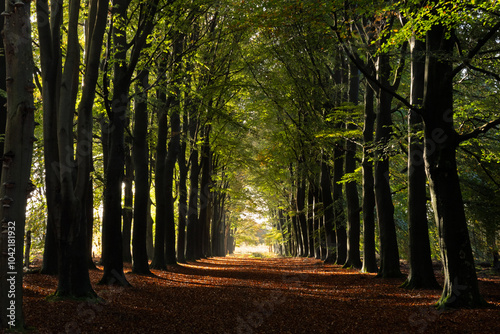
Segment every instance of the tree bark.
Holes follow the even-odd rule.
[[[132,244],[132,272],[147,275],[151,274],[149,268],[147,248],[147,224],[149,216],[150,196],[149,171],[149,147],[147,138],[148,130],[148,109],[147,105],[148,97],[147,91],[149,76],[149,72],[145,69],[139,76],[138,83],[136,87],[137,94],[135,100],[135,119],[133,132],[134,140],[132,155],[135,172],[134,181],[135,179],[134,218]]]
[[[360,209],[357,185],[355,181],[351,180],[345,184],[345,188],[347,212],[347,225],[348,229],[347,234],[348,239],[347,250],[347,258],[343,268],[351,267],[361,269],[362,265],[360,257]],[[358,70],[351,61],[349,64],[349,89],[348,93],[349,99],[349,103],[354,106],[358,105],[359,83]],[[345,145],[345,173],[354,173],[356,168],[356,151],[357,147],[355,142],[351,138],[347,138]],[[355,130],[357,126],[352,119],[346,125],[346,130]]]
[[[46,92],[49,99],[48,104],[43,108],[56,106],[57,118],[57,141],[59,161],[50,167],[57,170],[60,182],[60,211],[56,213],[60,223],[57,227],[57,234],[59,246],[59,280],[55,298],[86,298],[93,299],[97,297],[91,286],[88,270],[91,260],[91,244],[89,231],[92,227],[92,197],[88,195],[92,188],[90,173],[92,165],[92,110],[98,76],[98,68],[107,15],[108,1],[93,1],[89,3],[89,18],[87,22],[85,49],[85,71],[81,101],[78,107],[78,116],[76,158],[75,162],[73,148],[74,144],[73,123],[79,83],[80,47],[78,40],[78,22],[80,7],[80,1],[73,1],[69,7],[69,15],[68,34],[64,72],[61,76],[60,60],[61,46],[59,42],[61,18],[63,14],[62,3],[52,2],[50,28],[47,24],[39,28],[40,35],[50,44],[41,47],[41,55],[44,59],[41,73],[49,79],[57,71],[59,79],[52,81],[44,80],[44,85],[48,85]],[[37,5],[38,16],[48,22],[48,4],[41,0]],[[52,62],[55,54],[57,62]],[[49,123],[48,130],[53,131]]]
[[[58,243],[57,230],[60,225],[60,215],[61,209],[59,200],[60,194],[59,172],[55,167],[59,165],[59,158],[57,136],[57,120],[60,82],[62,73],[60,42],[60,28],[63,11],[54,6],[50,15],[47,0],[37,0],[36,5],[39,38],[40,42],[40,55],[42,78],[42,89],[43,121],[45,180],[47,209],[46,228],[46,237],[44,247],[43,263],[41,273],[55,276],[58,272]],[[51,5],[58,6],[56,3]]]
[[[7,118],[1,179],[0,196],[2,203],[0,207],[1,225],[0,252],[0,319],[1,327],[17,331],[24,331],[25,325],[23,310],[23,256],[25,217],[27,193],[31,187],[30,177],[33,147],[34,124],[33,77],[33,58],[31,38],[30,3],[15,7],[11,1],[5,1],[5,11],[11,15],[6,16],[3,28],[3,36],[6,65],[7,89]]]
[[[168,151],[165,163],[165,190],[166,198],[165,205],[166,209],[165,230],[165,264],[170,265],[177,264],[175,246],[175,220],[174,209],[173,186],[175,165],[180,148],[180,121],[178,105],[178,101],[174,101],[170,107],[172,111],[170,119],[171,123],[171,135],[168,147]],[[162,205],[162,202],[157,204]]]
[[[331,184],[330,168],[326,163],[326,157],[323,152],[323,156],[321,164],[321,190],[323,204],[324,218],[325,238],[326,248],[326,252],[324,262],[327,263],[334,263],[336,260],[336,237],[334,231],[334,205],[332,197]]]
[[[379,88],[378,97],[378,106],[376,120],[376,127],[375,140],[376,144],[375,157],[375,164],[374,185],[376,201],[377,221],[378,219],[380,238],[380,252],[381,262],[378,276],[385,278],[401,276],[399,260],[399,255],[394,217],[394,209],[392,198],[390,185],[389,162],[389,155],[385,152],[387,148],[391,135],[392,124],[391,109],[392,95]],[[391,72],[388,55],[380,55],[377,60],[377,79],[386,86],[388,86],[388,78]]]
[[[314,234],[315,236],[314,219],[314,194],[313,185],[309,181],[307,192],[307,224],[308,236],[309,250],[308,257],[315,257],[315,253],[316,249],[315,244],[315,239]]]
[[[293,214],[291,218],[291,222],[293,238],[295,245],[292,256],[301,256],[303,249],[303,245],[301,236],[300,227],[298,220],[298,214]],[[295,191],[296,183],[292,164],[291,163],[289,168],[290,174],[290,182],[291,180],[290,189],[293,189],[290,193],[290,210],[295,212],[297,207],[295,196],[296,189]]]
[[[166,166],[166,159],[167,153],[166,151],[168,127],[167,122],[168,113],[167,112],[170,99],[168,99],[163,91],[159,91],[159,100],[163,102],[158,111],[158,125],[157,136],[155,176],[155,190],[156,212],[155,238],[154,249],[154,256],[151,265],[151,269],[166,270],[165,253],[165,238],[167,209],[166,205],[167,201]]]
[[[123,181],[124,187],[124,206],[122,210],[122,227],[123,249],[123,261],[130,264],[132,261],[131,247],[132,235],[133,206],[133,190],[134,170],[131,153],[131,146],[128,141],[133,139],[127,138],[127,143],[125,145],[125,173]]]
[[[300,254],[300,256],[305,257],[309,256],[309,243],[307,223],[306,215],[305,210],[305,204],[306,182],[304,172],[300,170],[302,168],[299,163],[299,169],[297,173],[297,177],[296,204],[296,210],[297,214],[298,226],[300,230],[299,236],[301,241],[302,247]]]
[[[188,203],[188,214],[186,234],[186,260],[190,261],[194,261],[201,258],[201,255],[198,251],[198,244],[197,246],[199,230],[198,211],[199,175],[198,148],[197,150],[196,142],[198,126],[198,121],[195,115],[190,115],[190,138],[193,145],[190,158],[191,162],[190,175],[190,187]]]
[[[426,40],[427,44],[423,111],[424,129],[424,155],[426,172],[429,182],[429,188],[436,222],[438,229],[445,280],[441,297],[437,303],[438,308],[459,308],[480,307],[486,304],[479,291],[473,256],[467,226],[456,163],[456,149],[459,142],[457,134],[453,126],[453,72],[452,61],[445,56],[453,54],[454,40],[449,37],[450,31],[438,23],[427,32]]]
[[[335,219],[334,217],[335,224],[336,246],[336,264],[340,265],[344,265],[347,258],[347,245],[346,224],[344,210],[344,203],[342,187],[339,183],[344,175],[344,161],[343,152],[340,147],[336,146],[334,150],[333,196]]]
[[[320,215],[321,205],[320,205],[322,194],[321,196],[321,191],[320,187],[316,187],[314,192],[313,203],[313,216],[315,236],[315,258],[323,261],[325,251],[324,244],[325,246],[324,237],[324,233],[322,233],[322,221],[323,217]]]
[[[6,105],[7,101],[4,96],[0,96],[0,135],[5,135],[7,116],[7,112]],[[6,91],[6,68],[5,57],[4,53],[0,53],[0,90]],[[0,1],[0,13],[5,11],[5,2]],[[4,154],[4,143],[2,140],[0,143],[0,154]],[[0,27],[4,27],[4,17],[0,15]],[[2,170],[0,167],[0,178],[1,176]]]
[[[199,221],[199,225],[201,228],[201,249],[203,258],[211,256],[210,251],[211,250],[210,243],[210,208],[212,204],[211,183],[211,161],[210,138],[211,126],[206,124],[204,134],[204,140],[201,153],[201,165],[200,202]]]
[[[188,208],[188,195],[187,186],[188,168],[186,160],[187,139],[185,134],[184,136],[184,140],[181,141],[180,150],[178,158],[179,174],[179,194],[178,211],[179,217],[178,226],[177,249],[177,261],[181,264],[186,262],[185,254],[186,248],[186,231]],[[183,122],[183,133],[187,134],[189,127],[187,113],[184,111]]]
[[[174,174],[175,166],[180,150],[181,123],[180,120],[180,97],[181,93],[179,80],[181,73],[182,59],[184,36],[180,34],[174,37],[174,42],[172,60],[173,69],[171,75],[174,80],[172,89],[173,93],[171,97],[172,102],[168,105],[171,110],[170,118],[171,134],[165,164],[165,170],[166,174],[165,178],[166,186],[166,204],[165,249],[165,260],[167,265],[172,265],[177,263],[176,254],[176,239],[173,188]]]
[[[93,182],[93,178],[89,174],[89,181],[86,186],[84,202],[83,202],[85,213],[86,224],[85,225],[87,230],[86,235],[87,243],[86,241],[87,265],[88,269],[92,270],[97,268],[94,262],[93,255],[93,240],[94,218],[94,205]],[[93,163],[91,162],[90,170],[93,170]],[[89,155],[93,157],[92,153]]]
[[[152,217],[151,212],[152,201],[150,197],[148,197],[147,216],[147,224],[146,243],[146,247],[148,256],[148,260],[152,261],[154,257],[154,253],[153,230],[154,221]],[[149,181],[149,185],[151,185],[151,181]]]
[[[373,142],[374,136],[373,136],[375,121],[375,114],[373,106],[374,98],[374,92],[371,86],[367,83],[365,94],[364,108],[363,149],[362,167],[363,179],[363,191],[362,195],[363,201],[362,205],[363,215],[363,265],[361,271],[373,273],[377,272],[378,268],[376,258],[375,235],[375,203],[374,184],[372,155]]]
[[[435,289],[440,287],[435,277],[431,259],[430,245],[428,232],[427,209],[426,179],[423,155],[423,140],[420,140],[418,133],[423,130],[422,117],[415,112],[410,110],[408,114],[408,208],[409,242],[409,274],[402,286],[409,289]],[[425,42],[418,41],[414,36],[410,42],[412,59],[411,66],[411,89],[410,104],[421,107],[423,100],[425,64]]]
[[[136,65],[134,61],[128,62],[127,53],[127,35],[125,29],[121,24],[122,20],[126,20],[130,0],[118,0],[113,6],[113,16],[117,23],[113,25],[113,38],[115,51],[114,55],[113,100],[109,117],[109,155],[105,172],[104,203],[102,229],[102,261],[104,268],[104,272],[99,284],[129,286],[123,271],[123,259],[121,222],[122,210],[122,183],[124,174],[125,156],[124,138],[126,114],[128,107],[128,100],[131,77]],[[134,45],[134,47],[141,49],[142,45]],[[134,52],[131,57],[135,56]]]

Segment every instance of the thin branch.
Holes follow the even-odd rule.
[[[493,72],[477,67],[470,64],[466,64],[468,65],[466,66],[472,70],[485,74],[491,76],[496,79],[496,80],[500,82],[500,75],[497,74]]]
[[[410,104],[408,100],[398,94],[392,89],[382,84],[374,75],[370,74],[363,62],[360,58],[358,54],[351,52],[342,39],[338,30],[335,22],[335,26],[329,26],[334,31],[338,41],[342,48],[349,58],[363,74],[363,75],[377,86],[384,91],[388,93],[401,102],[407,108],[420,114],[422,113],[422,108]]]
[[[481,167],[488,177],[496,186],[500,188],[500,183],[497,182],[491,174],[486,168],[483,164],[482,161],[481,157],[476,154],[473,152],[463,147],[460,147],[461,150],[474,157]]]
[[[470,61],[479,53],[482,48],[500,29],[500,22],[499,22],[488,31],[477,43],[475,47],[471,50],[469,52],[466,57],[466,58],[463,63],[456,68],[454,70],[452,74],[454,76],[458,74],[461,70],[470,65]]]
[[[458,143],[464,142],[464,141],[475,138],[482,134],[486,133],[488,131],[493,128],[496,128],[497,125],[500,125],[500,118],[498,118],[494,120],[484,124],[481,126],[466,134],[460,135],[458,138]]]

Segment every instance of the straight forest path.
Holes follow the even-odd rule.
[[[211,258],[176,266],[169,267],[167,271],[153,271],[156,276],[141,276],[128,273],[127,278],[133,287],[127,288],[100,286],[96,285],[102,274],[100,270],[90,271],[92,282],[98,295],[106,300],[104,305],[73,301],[49,302],[44,298],[55,291],[58,282],[55,277],[37,274],[25,275],[25,297],[24,308],[28,325],[37,328],[36,332],[45,333],[397,333],[500,333],[500,276],[480,278],[481,292],[492,306],[488,309],[439,312],[431,306],[439,297],[440,291],[408,291],[398,287],[405,279],[378,279],[372,274],[364,274],[354,270],[347,270],[335,265],[324,265],[321,261],[308,258],[259,258],[241,257]]]

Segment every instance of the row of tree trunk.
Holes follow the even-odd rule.
[[[338,40],[349,60],[338,61],[339,69],[331,84],[342,84],[348,89],[330,103],[340,109],[347,101],[351,107],[357,104],[359,82],[357,77],[358,69],[365,75],[363,146],[362,170],[363,174],[363,202],[360,206],[355,182],[348,177],[356,168],[354,157],[356,145],[350,137],[336,143],[331,157],[323,151],[319,170],[307,167],[308,163],[299,157],[292,173],[291,208],[296,214],[288,219],[283,218],[284,212],[277,213],[276,226],[286,238],[278,248],[288,254],[304,256],[319,256],[327,261],[372,272],[377,271],[379,277],[401,277],[389,168],[393,104],[394,98],[408,107],[408,205],[410,274],[403,286],[410,288],[438,288],[433,271],[430,253],[427,215],[427,191],[429,192],[440,238],[440,245],[445,273],[445,279],[442,297],[436,304],[440,307],[473,307],[485,305],[479,292],[456,164],[456,148],[460,142],[472,138],[494,126],[498,121],[490,122],[466,135],[459,136],[453,128],[453,78],[464,65],[454,68],[452,58],[441,56],[453,54],[453,40],[450,36],[451,28],[436,23],[427,33],[425,41],[410,40],[411,62],[411,96],[408,102],[396,93],[401,80],[407,43],[402,44],[400,61],[393,68],[388,55],[381,54],[365,63],[339,33]],[[378,223],[380,266],[378,270],[375,254],[375,219]],[[473,51],[477,53],[489,36],[498,31],[500,25],[495,25]],[[363,260],[360,259],[360,216],[363,212]],[[323,202],[323,213],[321,217],[315,216],[315,203]],[[347,117],[337,128],[353,129]],[[306,187],[312,199],[305,205]],[[340,183],[344,175],[348,175],[344,187]],[[373,36],[372,32],[364,31],[364,36]],[[423,140],[416,134],[423,130]],[[372,106],[376,97],[376,109]],[[310,249],[320,249],[316,253]],[[391,24],[390,20],[382,24]],[[308,168],[309,174],[303,172]]]

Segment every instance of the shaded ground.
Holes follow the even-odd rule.
[[[103,273],[98,270],[91,271],[91,278],[97,293],[108,302],[103,305],[73,302],[48,302],[44,298],[54,292],[58,280],[54,277],[37,274],[25,275],[25,312],[28,325],[37,328],[39,333],[451,333],[500,333],[500,277],[481,278],[480,287],[484,296],[493,306],[487,309],[438,312],[431,306],[439,297],[441,291],[409,291],[398,288],[404,279],[378,279],[370,274],[362,274],[354,270],[346,270],[334,265],[323,265],[319,260],[282,258],[257,259],[237,257],[213,258],[173,267],[166,271],[154,271],[157,277],[150,277],[126,274],[132,288],[103,287],[95,285]]]

